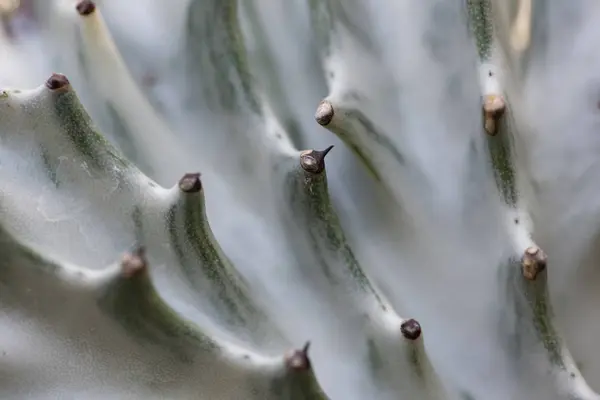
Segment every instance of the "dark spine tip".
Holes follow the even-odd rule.
[[[196,193],[202,191],[202,184],[200,179],[201,173],[186,173],[180,180],[178,184],[181,191],[185,193]]]
[[[308,172],[316,174],[323,172],[325,169],[325,156],[332,150],[334,146],[332,145],[322,151],[313,150],[309,150],[303,151],[300,155],[300,164],[303,169]]]
[[[121,262],[121,268],[123,277],[130,278],[145,270],[147,267],[147,261],[145,255],[145,249],[142,247],[140,247],[124,255]]]
[[[311,367],[311,363],[308,357],[308,351],[310,347],[310,342],[307,342],[302,349],[290,351],[285,357],[285,361],[287,368],[296,371],[300,371],[309,370]]]
[[[334,116],[334,110],[331,102],[327,100],[320,101],[320,103],[315,114],[315,120],[322,126],[327,126],[332,120]]]
[[[323,159],[324,159],[327,154],[334,148],[334,145],[331,145],[324,150],[320,152]]]
[[[401,333],[405,338],[410,340],[414,340],[418,339],[421,335],[421,327],[417,320],[412,319],[404,321],[401,325]]]
[[[522,272],[524,277],[529,280],[534,280],[537,278],[538,274],[545,270],[547,265],[547,255],[538,247],[533,246],[526,249],[523,255],[521,260]]]
[[[307,341],[304,346],[303,345],[302,352],[307,356],[308,356],[308,352],[310,348],[311,342],[309,341]]]
[[[62,74],[58,73],[53,73],[51,77],[46,81],[46,86],[51,90],[58,90],[69,86],[71,84],[70,83],[66,76]]]
[[[78,13],[82,16],[86,16],[91,14],[95,11],[96,7],[95,3],[93,1],[89,0],[82,0],[77,4],[76,9]]]

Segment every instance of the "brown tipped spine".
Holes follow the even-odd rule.
[[[78,3],[76,7],[77,12],[82,16],[87,16],[93,13],[96,9],[96,5],[93,1],[89,0],[83,0]]]
[[[46,81],[46,87],[51,90],[55,91],[68,88],[70,85],[70,83],[66,76],[62,74],[58,73],[53,73],[51,77]]]
[[[178,185],[181,191],[185,193],[199,193],[202,189],[202,185],[200,177],[202,175],[199,173],[187,173],[179,180]]]
[[[303,169],[307,172],[311,173],[316,174],[322,173],[325,169],[325,156],[332,150],[334,146],[332,145],[322,151],[314,150],[309,150],[303,151],[300,155],[300,164]]]
[[[296,371],[303,371],[311,369],[311,362],[308,356],[308,352],[310,347],[310,340],[303,347],[303,348],[298,350],[294,350],[285,355],[285,363],[288,369]]]
[[[484,125],[485,131],[491,136],[495,136],[497,132],[498,128],[498,122],[504,113],[506,108],[505,102],[502,96],[496,95],[487,95],[483,103]]]
[[[326,100],[322,100],[317,108],[315,115],[315,120],[322,126],[327,126],[332,120],[334,116],[334,110],[333,106],[330,101]]]
[[[131,278],[146,270],[148,266],[147,260],[145,254],[145,247],[140,247],[128,253],[127,253],[122,257],[121,264],[121,273],[124,278]]]
[[[402,335],[407,339],[414,340],[418,339],[421,335],[422,331],[419,322],[414,319],[410,319],[403,322],[400,327]]]
[[[529,280],[534,280],[537,278],[538,274],[545,270],[547,265],[547,255],[538,247],[533,246],[526,249],[523,255],[521,260],[522,272],[524,277]]]

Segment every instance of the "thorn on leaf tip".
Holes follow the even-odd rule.
[[[130,278],[147,268],[147,261],[145,255],[145,249],[141,247],[131,252],[127,253],[122,257],[121,264],[122,275],[126,278]]]
[[[181,191],[185,193],[196,193],[202,191],[202,184],[200,179],[201,173],[186,173],[180,180],[178,185]]]
[[[485,124],[484,125],[486,131],[489,135],[494,136],[497,132],[497,123],[504,113],[506,108],[505,102],[502,96],[498,95],[487,95],[484,100],[483,107]]]
[[[62,88],[66,87],[71,84],[70,83],[66,76],[62,74],[58,73],[53,73],[51,77],[46,81],[46,86],[51,90],[58,90]]]
[[[320,101],[320,103],[315,114],[315,119],[321,126],[326,126],[330,123],[334,116],[334,110],[331,102],[327,100]]]
[[[545,270],[547,263],[547,256],[540,248],[535,246],[531,246],[525,250],[521,260],[522,272],[524,277],[529,280],[535,280],[538,274]]]
[[[303,151],[300,155],[300,162],[301,166],[304,170],[308,172],[317,174],[323,172],[325,169],[325,156],[332,150],[334,146],[332,145],[322,151],[314,150],[307,150]]]
[[[311,368],[311,363],[308,357],[308,351],[310,346],[310,342],[307,342],[302,349],[290,351],[285,357],[285,361],[286,365],[289,369],[297,371],[308,370]]]
[[[405,338],[410,340],[414,340],[418,339],[421,335],[421,327],[418,321],[414,319],[410,319],[405,321],[401,325],[401,333]]]
[[[78,13],[82,16],[86,16],[91,14],[95,11],[96,7],[96,5],[93,1],[89,0],[82,0],[77,4],[76,9]]]

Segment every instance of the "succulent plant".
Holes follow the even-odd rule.
[[[598,169],[598,69],[595,47],[600,10],[592,0],[403,0],[398,2],[346,0],[135,0],[0,0],[0,325],[0,399],[131,398],[232,400],[495,399],[599,399],[600,361],[597,350],[597,247],[600,206],[595,173]]]

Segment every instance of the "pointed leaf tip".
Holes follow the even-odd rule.
[[[320,101],[320,103],[315,114],[315,120],[322,126],[326,126],[330,123],[334,116],[334,110],[331,102],[327,100]]]
[[[535,280],[538,274],[545,270],[547,263],[547,255],[538,247],[533,246],[526,249],[523,255],[521,260],[522,272],[524,277],[529,280]]]
[[[127,253],[122,257],[121,264],[121,269],[123,277],[130,278],[136,275],[147,268],[147,261],[145,255],[145,248],[140,247],[128,253]]]
[[[86,16],[91,14],[95,11],[96,7],[96,5],[93,1],[89,0],[82,0],[77,4],[76,9],[78,13],[82,16]]]
[[[485,130],[488,134],[492,136],[496,135],[497,131],[497,123],[504,113],[506,108],[505,102],[503,97],[499,95],[487,95],[484,100],[483,108],[484,114],[484,126]]]
[[[66,87],[70,85],[70,83],[66,76],[62,74],[58,73],[53,73],[51,77],[46,81],[46,86],[51,90],[58,90]]]
[[[318,174],[325,170],[325,156],[332,150],[334,146],[332,145],[322,151],[314,150],[309,150],[303,151],[300,155],[300,164],[302,168],[306,171],[311,173]]]
[[[323,159],[334,147],[334,145],[330,145],[330,146],[325,149],[326,150],[321,151]]]
[[[310,341],[308,341],[303,347],[302,349],[298,349],[290,351],[289,353],[285,355],[285,362],[287,367],[292,370],[296,371],[300,371],[307,370],[311,369],[311,362],[308,356],[308,351],[310,347]]]
[[[418,321],[414,319],[410,319],[403,322],[400,327],[402,335],[407,339],[414,340],[418,339],[421,335],[421,327]]]
[[[180,180],[178,184],[181,191],[185,193],[196,193],[202,191],[202,184],[200,179],[201,173],[186,173]]]

